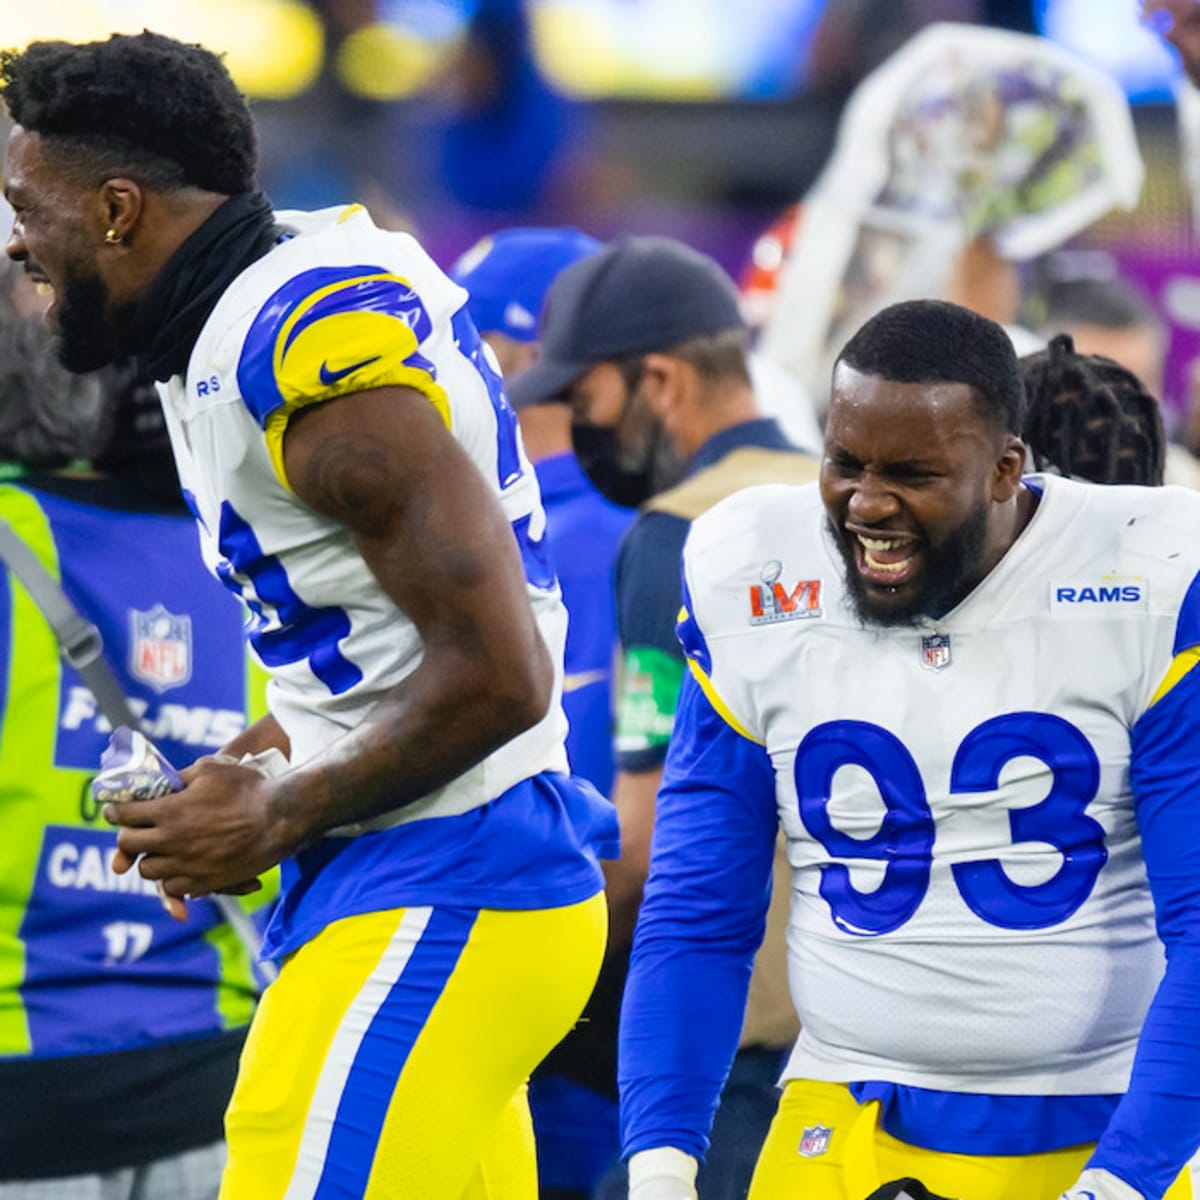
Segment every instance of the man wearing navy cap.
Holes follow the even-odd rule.
[[[609,952],[599,988],[625,965],[648,866],[656,797],[685,663],[674,629],[681,603],[680,558],[691,519],[744,485],[772,482],[806,482],[816,478],[818,462],[796,450],[756,406],[747,359],[748,333],[734,284],[716,262],[673,238],[625,237],[562,271],[547,293],[539,327],[541,357],[506,383],[518,410],[556,398],[569,402],[576,422],[576,446],[582,462],[602,490],[642,510],[621,543],[615,576],[623,674],[618,688],[615,801],[621,825],[622,858],[606,865],[610,918]],[[786,869],[754,975],[742,1044],[713,1129],[712,1148],[698,1184],[703,1200],[743,1195],[775,1105],[774,1079],[797,1030],[785,977]]]
[[[538,478],[551,546],[569,619],[565,656],[563,704],[569,723],[567,750],[573,772],[589,778],[606,797],[613,783],[613,668],[617,646],[613,575],[617,548],[634,512],[607,499],[589,482],[573,452],[570,408],[558,397],[516,408],[523,442]],[[616,1102],[616,1020],[617,997],[590,1005],[579,1027],[549,1057],[530,1079],[529,1097],[536,1135],[542,1200],[572,1200],[588,1196],[598,1176],[619,1154]],[[562,269],[603,249],[599,241],[571,228],[512,228],[484,238],[458,260],[449,274],[469,292],[467,308],[484,341],[492,348],[506,377],[538,359],[537,321],[546,291]]]

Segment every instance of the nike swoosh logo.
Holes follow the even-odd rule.
[[[355,363],[349,366],[335,370],[330,370],[327,361],[322,363],[319,372],[320,382],[326,386],[333,385],[354,372],[363,367],[379,360],[380,355],[376,355]]]
[[[576,691],[590,685],[603,682],[609,678],[609,671],[602,669],[575,673],[567,673],[564,677],[564,692],[568,693]]]

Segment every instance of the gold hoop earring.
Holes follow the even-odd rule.
[[[105,232],[104,240],[107,245],[117,245],[121,243],[122,239],[114,229],[110,228]]]

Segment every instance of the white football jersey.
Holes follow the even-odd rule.
[[[566,617],[544,539],[545,521],[535,476],[524,452],[493,361],[464,313],[465,292],[446,277],[410,235],[376,229],[359,205],[313,213],[278,213],[277,219],[288,238],[238,276],[217,304],[193,348],[186,378],[175,377],[160,389],[181,480],[199,522],[205,561],[250,607],[249,642],[273,678],[267,691],[271,710],[290,738],[293,763],[303,762],[360,721],[379,698],[417,666],[423,650],[416,628],[386,594],[354,548],[345,528],[301,503],[287,485],[282,458],[283,434],[291,414],[304,405],[395,383],[413,387],[425,394],[497,495],[520,547],[538,625],[557,665],[554,700],[545,719],[430,796],[361,828],[469,811],[541,770],[566,771],[565,724],[559,701]]]
[[[987,578],[944,619],[892,630],[863,626],[848,603],[841,557],[831,537],[816,486],[750,488],[697,520],[684,557],[691,618],[681,627],[690,658],[710,678],[710,697],[734,727],[765,746],[775,770],[777,803],[794,881],[789,941],[790,983],[803,1029],[785,1074],[829,1081],[882,1080],[940,1090],[1044,1095],[1119,1093],[1127,1086],[1135,1041],[1163,968],[1129,787],[1130,733],[1171,665],[1180,605],[1200,566],[1200,498],[1181,489],[1106,488],[1049,477],[1030,481],[1044,494],[1028,526]]]

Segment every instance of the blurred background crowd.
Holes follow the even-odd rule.
[[[79,42],[147,28],[220,51],[252,105],[261,141],[261,186],[278,210],[364,203],[378,225],[413,232],[437,262],[472,289],[473,317],[500,357],[549,509],[591,497],[552,540],[572,623],[597,660],[567,657],[567,673],[595,682],[607,676],[615,635],[609,574],[632,512],[603,507],[571,459],[571,412],[548,393],[521,399],[520,370],[553,348],[531,315],[555,273],[627,235],[670,235],[674,246],[611,244],[645,287],[671,267],[698,296],[730,290],[678,242],[712,257],[738,284],[741,311],[722,323],[625,350],[668,352],[694,335],[728,332],[744,317],[755,333],[749,370],[756,407],[730,409],[729,428],[758,427],[757,413],[776,418],[811,473],[834,355],[864,321],[891,302],[932,295],[964,304],[1004,324],[1022,356],[1050,347],[1029,364],[1031,464],[1108,482],[1163,482],[1200,485],[1200,270],[1195,231],[1200,162],[1200,3],[1184,4],[1195,46],[1185,70],[1167,36],[1136,0],[168,0],[0,0],[0,47],[56,38]],[[549,1060],[534,1108],[541,1147],[558,1147],[543,1163],[543,1200],[625,1195],[615,1157],[615,1026],[623,963],[603,976],[577,1058],[599,1060],[601,1083],[555,1092],[580,1066]],[[573,732],[589,730],[602,754],[571,746],[574,765],[607,792],[636,796],[649,820],[683,666],[674,636],[678,551],[691,516],[662,509],[674,529],[616,583],[618,608],[662,616],[663,642],[621,626],[621,647],[660,652],[670,680],[650,758],[623,757],[620,714],[614,753],[608,684],[594,712],[570,711]],[[70,449],[48,463],[19,445],[0,446],[0,467],[55,468],[85,452],[92,465],[178,502],[160,429],[151,422],[134,464],[106,461],[94,429],[73,428]],[[773,1110],[779,1051],[793,1030],[766,1045],[772,1053],[738,1086]],[[32,314],[44,303],[11,274],[0,277],[0,313]],[[120,387],[121,421],[132,430],[158,407],[143,388]],[[492,257],[494,233],[531,227],[554,236]],[[7,356],[24,370],[49,357],[44,342]],[[630,870],[641,871],[624,805],[618,802]],[[1127,379],[1082,358],[1100,353],[1131,369]],[[736,1150],[755,1146],[741,1124],[724,1137]],[[31,1172],[55,1169],[53,1136]],[[74,1119],[50,1089],[46,1103],[67,1125]],[[585,360],[620,363],[611,346]],[[558,324],[589,326],[562,306]],[[711,1170],[700,1196],[720,1196]],[[240,642],[230,654],[241,686]],[[23,376],[11,394],[35,393]],[[638,380],[623,379],[627,405]],[[635,911],[643,876],[630,885]]]
[[[1014,268],[1000,283],[1009,293],[992,314],[1037,329],[1060,291],[1094,279],[1127,281],[1160,325],[1161,393],[1169,429],[1181,438],[1200,345],[1200,287],[1178,138],[1176,90],[1183,73],[1171,48],[1140,20],[1136,0],[362,0],[45,0],[34,6],[3,0],[3,41],[11,46],[47,36],[81,40],[145,26],[218,49],[253,102],[262,137],[262,185],[277,207],[302,209],[360,199],[380,224],[411,229],[446,267],[483,235],[513,225],[572,225],[602,240],[624,233],[668,233],[712,255],[744,286],[753,317],[764,318],[778,284],[778,263],[798,225],[791,207],[807,196],[836,157],[840,125],[858,85],[927,27],[948,21],[1039,36],[1111,76],[1130,104],[1142,166],[1110,162],[1107,197],[1029,237],[1005,231],[1001,208],[1047,209],[1029,186],[1029,164],[1077,135],[1071,96],[1045,103],[1058,84],[1043,88],[1032,122],[1002,78],[966,90],[948,78],[889,131],[907,128],[925,189],[931,155],[955,161],[945,169],[959,193],[973,153],[992,164],[1026,151],[1020,187],[986,180],[974,213],[957,212],[969,241],[978,234]],[[1069,167],[1075,178],[1050,184],[1075,196],[1087,155],[1081,149]],[[868,255],[868,274],[896,257],[895,237]],[[979,144],[977,130],[992,121],[993,131]],[[825,179],[840,192],[856,183]]]

